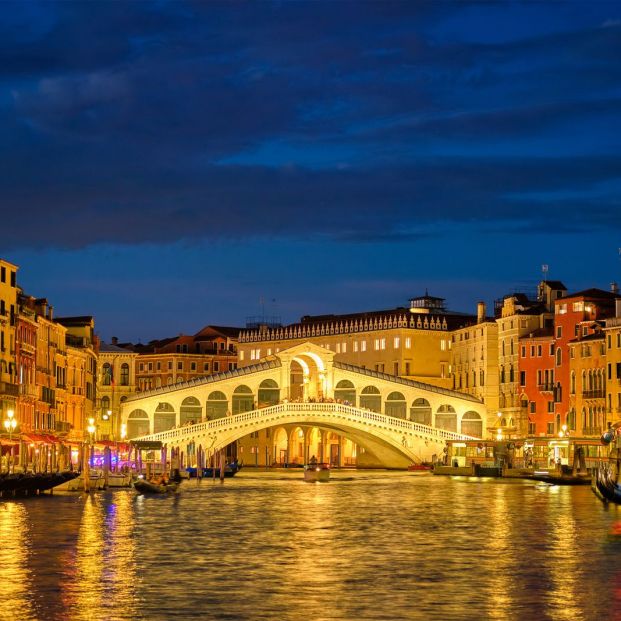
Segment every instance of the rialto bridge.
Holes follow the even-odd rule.
[[[246,463],[267,464],[282,462],[305,462],[311,454],[323,461],[344,464],[345,443],[349,443],[350,463],[368,467],[379,466],[399,468],[441,456],[447,439],[481,438],[486,425],[486,411],[483,403],[470,395],[334,361],[335,352],[311,343],[304,343],[282,351],[251,365],[204,378],[143,392],[126,400],[120,415],[129,439],[161,440],[168,451],[175,449],[185,465],[205,465],[212,455],[234,442],[248,451],[240,456]]]

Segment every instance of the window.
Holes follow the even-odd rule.
[[[354,352],[358,352],[358,341],[354,341],[353,344],[353,350]]]
[[[367,350],[366,341],[361,341],[361,352],[365,352]]]
[[[526,382],[526,375],[525,371],[520,371],[520,386],[525,386]]]
[[[387,349],[386,348],[386,340],[385,338],[381,338],[380,341],[380,348],[383,350]]]
[[[183,369],[183,363],[182,361],[178,361],[177,364],[177,369],[178,371],[182,371]]]
[[[3,265],[1,268],[0,266],[0,280],[2,283],[6,283],[6,269]]]
[[[336,346],[336,352],[337,354],[341,353],[341,347],[340,343],[337,343]]]
[[[562,326],[557,326],[556,329],[556,338],[562,338]]]
[[[522,358],[526,357],[526,348],[527,347],[523,346],[521,348],[521,356]]]
[[[406,337],[405,340],[405,348],[410,349],[411,347],[411,337]]]
[[[550,435],[554,435],[554,422],[548,422],[547,425],[547,434]]]
[[[400,375],[399,374],[399,364],[398,362],[394,362],[393,367],[393,374],[396,376]]]
[[[529,409],[530,413],[536,413],[536,402],[532,401],[530,401],[529,405]]]
[[[206,362],[205,364],[204,362],[203,368],[204,372],[209,372],[209,366],[210,366],[208,362]],[[243,356],[241,358],[243,361]]]
[[[129,384],[129,367],[128,363],[123,363],[121,366],[121,370],[120,381],[121,385],[126,386],[130,385]]]
[[[531,345],[530,352],[531,357],[534,357],[535,355],[535,346],[533,345]]]
[[[542,347],[543,346],[539,345],[537,347],[537,356],[540,357],[542,356]]]
[[[394,349],[398,349],[400,346],[400,337],[396,336],[398,337],[394,337]],[[444,341],[442,341],[442,345],[444,345]],[[395,375],[397,375],[396,372]]]
[[[554,345],[552,342],[549,347],[549,355],[552,356],[554,355]]]
[[[446,341],[443,339],[441,339],[440,343],[440,347],[441,351],[445,351],[447,346],[446,345]]]
[[[410,364],[409,362],[405,362],[405,375],[408,376],[410,375]]]
[[[168,361],[168,370],[172,370],[173,368],[173,363],[172,361]]]
[[[214,373],[218,373],[220,369],[220,366],[218,361],[214,361],[213,364],[213,369]]]
[[[245,357],[245,352],[242,350],[240,350],[239,355],[240,361],[243,361]]]
[[[196,362],[191,362],[191,371],[196,371]]]
[[[556,350],[556,366],[561,366],[562,361],[561,350],[560,348]]]
[[[547,412],[550,413],[554,413],[555,405],[553,401],[548,401],[547,404]]]
[[[153,364],[154,363],[150,362],[148,364],[148,371],[152,371],[153,369]]]
[[[230,371],[235,370],[237,368],[237,364],[233,362],[229,362],[228,366],[229,370]]]
[[[343,342],[341,346],[341,349],[342,353],[347,353],[347,343],[345,342]]]
[[[529,422],[528,425],[528,434],[532,436],[535,435],[536,431],[536,424],[533,422]]]

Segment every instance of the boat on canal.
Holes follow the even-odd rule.
[[[330,466],[326,463],[310,463],[304,467],[304,480],[307,482],[325,482],[329,481],[330,475]]]
[[[224,468],[224,477],[229,478],[234,476],[242,469],[242,465],[237,462],[231,462],[233,463],[226,464]],[[205,467],[201,469],[201,474],[202,478],[219,478],[221,469],[218,467],[214,468],[210,467]],[[196,467],[189,467],[185,469],[190,478],[196,478],[198,470]]]
[[[605,502],[611,502],[617,504],[621,504],[621,486],[617,481],[612,469],[608,464],[601,464],[593,473],[591,484],[592,489],[599,498]]]
[[[137,492],[144,494],[162,494],[174,492],[178,489],[178,483],[174,482],[162,483],[158,483],[139,478],[134,483],[134,487]]]

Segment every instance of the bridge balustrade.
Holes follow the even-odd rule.
[[[342,404],[333,403],[289,402],[258,409],[226,417],[147,435],[142,438],[156,438],[163,441],[174,440],[186,435],[194,435],[201,432],[225,430],[248,422],[263,421],[278,424],[279,415],[297,412],[302,413],[329,414],[340,415],[339,418],[360,419],[373,423],[399,428],[404,430],[438,438],[444,440],[455,440],[471,438],[462,434],[424,425],[420,423],[392,417],[382,414]]]

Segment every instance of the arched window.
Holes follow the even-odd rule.
[[[112,368],[109,362],[105,362],[102,367],[102,383],[105,387],[111,385],[112,377]]]
[[[228,401],[226,395],[220,391],[215,391],[210,393],[207,399],[206,408],[206,413],[207,419],[212,420],[226,416],[228,409]]]
[[[405,419],[406,417],[406,401],[404,395],[399,392],[393,392],[388,395],[385,404],[385,414],[396,418]]]
[[[570,385],[570,394],[575,394],[576,390],[576,378],[575,371],[571,370]]]
[[[356,406],[356,393],[354,385],[351,381],[347,380],[341,380],[336,384],[334,392],[336,401],[346,402],[351,405]]]
[[[168,430],[176,426],[176,414],[172,405],[166,402],[160,402],[155,410],[154,419],[154,433]]]
[[[280,391],[277,383],[272,379],[267,379],[262,381],[258,389],[258,407],[266,407],[278,404],[280,399]]]
[[[124,362],[121,366],[120,377],[120,384],[124,386],[128,386],[129,384],[129,364]]]
[[[432,426],[432,410],[429,402],[423,398],[416,398],[413,402],[410,408],[410,417],[413,422],[429,426]]]
[[[472,437],[481,438],[483,434],[483,425],[481,417],[476,411],[468,411],[463,415],[461,425],[461,433]]]
[[[102,416],[107,413],[110,409],[110,398],[107,396],[103,396],[100,403],[101,407],[101,412]]]
[[[562,357],[561,353],[562,353],[560,348],[561,347],[557,348],[555,353],[556,357],[556,366],[561,366],[562,361]]]
[[[367,409],[376,412],[381,412],[381,398],[380,391],[374,386],[368,386],[363,388],[360,395],[360,407],[363,409]]]
[[[150,423],[148,415],[144,410],[136,409],[129,414],[127,421],[127,433],[128,439],[136,438],[150,433]]]
[[[436,413],[435,427],[449,431],[457,432],[457,416],[454,408],[450,405],[444,404],[439,407]]]
[[[232,398],[232,414],[237,414],[253,410],[254,408],[254,397],[251,389],[245,385],[241,385],[235,388]]]
[[[184,399],[180,407],[180,426],[193,421],[194,423],[199,422],[202,417],[202,408],[198,399],[194,397],[190,396]]]

